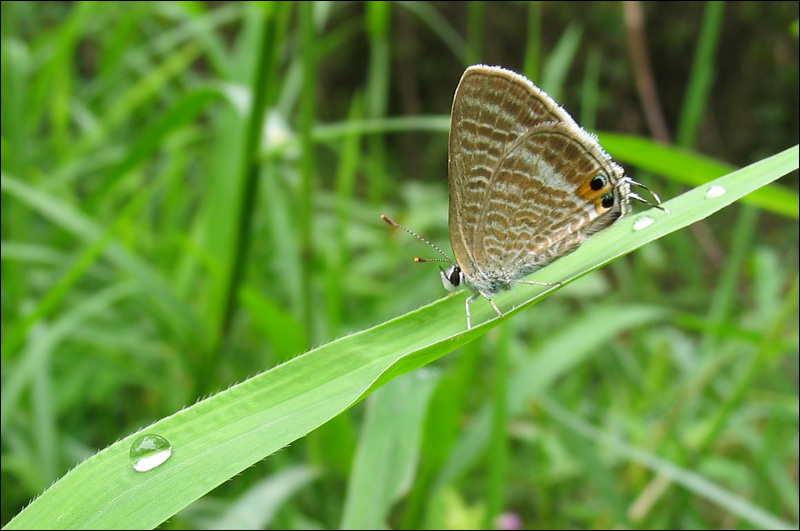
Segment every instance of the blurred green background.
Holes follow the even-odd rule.
[[[433,251],[378,219],[385,212],[449,250],[447,231],[447,127],[452,95],[465,66],[482,61],[523,72],[561,103],[586,129],[652,137],[739,167],[798,143],[798,3],[548,3],[504,2],[130,3],[2,2],[2,524],[74,465],[128,433],[316,346],[411,310],[444,295],[435,266],[415,265],[410,258]],[[438,378],[420,427],[418,458],[385,521],[390,527],[429,528],[734,528],[754,525],[724,504],[709,503],[700,489],[675,486],[634,459],[640,451],[706,477],[726,493],[796,527],[800,514],[798,495],[798,214],[736,205],[690,228],[656,242],[567,287],[485,336],[435,363]],[[233,506],[253,511],[259,528],[333,528],[341,525],[367,400],[225,484],[163,525],[167,528],[210,527]],[[468,462],[458,453],[480,408],[489,407],[518,362],[560,348],[569,353],[572,325],[641,306],[663,310],[648,323],[632,325],[609,341],[603,333],[523,411],[492,425],[492,445]],[[632,176],[668,198],[684,190],[691,176],[680,182],[624,164],[637,154],[613,151]],[[629,444],[612,452],[600,442],[611,434]],[[273,503],[270,510],[246,500],[259,491]],[[778,183],[797,197],[797,172]]]

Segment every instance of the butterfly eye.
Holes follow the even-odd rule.
[[[454,286],[459,286],[461,278],[461,271],[459,267],[454,267],[451,272],[450,275],[449,279],[450,283]]]
[[[600,190],[606,186],[607,180],[605,176],[599,174],[593,178],[590,182],[590,187],[596,191]]]
[[[614,204],[614,196],[612,193],[608,193],[602,196],[602,206],[607,209],[611,208]]]

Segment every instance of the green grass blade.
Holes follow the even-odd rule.
[[[606,446],[611,452],[622,456],[653,470],[704,498],[747,520],[758,527],[766,529],[796,529],[797,527],[728,492],[691,470],[679,467],[658,457],[650,452],[629,445],[623,441],[588,424],[544,395],[540,400],[543,408],[552,416],[569,429]]]
[[[381,118],[387,114],[388,104],[393,72],[391,67],[390,56],[391,45],[390,34],[392,9],[390,2],[368,2],[366,19],[369,38],[369,60],[364,98],[366,116],[373,118]],[[369,163],[367,195],[371,204],[381,204],[391,188],[392,179],[386,169],[392,166],[387,160],[386,139],[381,135],[368,138],[365,159]]]
[[[637,306],[622,307],[602,306],[556,333],[532,356],[515,368],[514,375],[508,385],[508,415],[520,415],[530,400],[543,393],[561,377],[574,370],[601,346],[624,331],[635,329],[664,318],[668,313],[664,308]],[[448,461],[442,468],[434,485],[437,490],[452,482],[466,472],[487,449],[492,432],[492,412],[488,406],[481,409],[466,432],[450,452]]]
[[[573,23],[564,32],[555,48],[550,55],[544,66],[541,81],[533,80],[537,84],[555,100],[560,102],[568,72],[574,62],[582,38],[583,28]]]
[[[39,300],[35,308],[16,323],[8,328],[3,335],[2,348],[0,358],[5,359],[17,350],[32,326],[50,315],[54,310],[65,298],[76,284],[95,263],[111,239],[111,232],[107,232],[80,254],[73,264],[48,292]]]
[[[88,297],[47,328],[46,332],[38,335],[32,340],[22,354],[11,376],[3,382],[2,395],[2,404],[0,408],[0,427],[5,428],[7,420],[14,413],[16,405],[22,393],[37,373],[44,359],[64,338],[77,329],[86,321],[93,316],[109,310],[118,300],[133,295],[135,291],[132,283],[125,283],[113,286]]]
[[[524,67],[522,73],[532,80],[539,79],[541,48],[542,45],[541,38],[542,6],[540,1],[527,2],[528,15],[527,24],[527,34]]]
[[[483,520],[483,528],[488,529],[495,527],[494,522],[508,504],[507,493],[511,455],[508,430],[508,387],[510,376],[509,371],[510,345],[513,332],[510,326],[500,327],[498,341],[494,348],[493,365],[493,380],[491,404],[491,422],[489,452],[487,461],[488,471],[486,482],[486,508]]]
[[[313,294],[312,284],[314,253],[312,238],[316,213],[313,206],[317,188],[316,160],[312,143],[312,133],[316,112],[316,93],[317,63],[319,59],[319,52],[316,41],[317,37],[314,21],[315,3],[303,3],[299,5],[300,47],[302,58],[303,85],[300,92],[299,113],[299,133],[302,154],[299,165],[300,173],[300,181],[296,206],[300,249],[303,259],[301,263],[301,308],[302,322],[308,335],[308,343],[313,345],[312,334],[314,329],[313,320],[312,298]]]
[[[201,48],[194,42],[189,42],[159,62],[157,66],[137,83],[121,94],[116,102],[103,116],[97,127],[88,131],[74,143],[70,152],[71,158],[79,158],[88,154],[99,145],[103,145],[117,130],[126,124],[126,120],[136,108],[144,105],[149,101],[158,96],[170,79],[175,77],[186,71],[191,62],[197,58]]]
[[[678,147],[669,146],[641,137],[603,132],[599,134],[601,144],[619,161],[633,165],[640,169],[666,176],[672,180],[693,186],[698,186],[733,171],[733,166]],[[744,198],[744,202],[787,217],[799,219],[798,206],[800,198],[796,192],[785,186],[774,184],[761,188]]]
[[[705,7],[705,12],[700,37],[693,64],[691,76],[687,87],[685,99],[680,116],[676,142],[680,146],[691,147],[698,132],[711,87],[716,63],[715,58],[724,14],[725,2],[708,2]]]
[[[371,398],[361,435],[350,478],[341,529],[381,529],[386,527],[388,514],[391,507],[410,487],[416,468],[419,452],[422,426],[429,401],[441,375],[426,369],[392,381]]]
[[[457,59],[462,62],[466,61],[467,56],[468,44],[455,29],[449,20],[438,11],[428,2],[400,1],[396,3],[402,6],[419,17],[439,38]]]
[[[258,153],[261,143],[267,107],[270,103],[270,83],[274,82],[275,70],[273,62],[275,33],[274,22],[268,15],[255,11],[259,15],[259,24],[261,32],[251,88],[252,102],[245,129],[238,167],[230,179],[239,197],[234,201],[238,206],[236,224],[231,226],[231,232],[227,235],[230,242],[230,258],[223,269],[228,276],[222,280],[222,313],[218,322],[214,323],[218,331],[214,338],[216,343],[209,355],[209,362],[203,365],[203,372],[215,369],[220,357],[223,343],[229,333],[238,305],[237,297],[244,278],[245,268],[250,249],[253,220],[255,213],[260,180],[269,178],[264,170],[270,166],[260,164]],[[206,390],[205,376],[200,376],[199,389]]]
[[[485,34],[486,4],[484,1],[474,1],[468,3],[467,8],[468,18],[467,41],[468,39],[467,58],[468,64],[477,64],[483,62]]]
[[[122,179],[125,175],[141,164],[149,160],[163,147],[165,140],[169,135],[181,130],[209,108],[215,101],[220,100],[226,101],[218,88],[204,87],[182,96],[170,109],[145,128],[137,140],[131,144],[130,149],[124,159],[106,174],[96,194],[95,202],[102,202],[107,199],[108,192],[113,189]]]
[[[42,528],[151,528],[161,523],[220,484],[325,423],[395,377],[426,364],[487,332],[502,321],[488,304],[473,303],[473,329],[465,331],[464,294],[448,297],[375,327],[331,342],[154,423],[145,432],[163,435],[174,445],[171,460],[146,473],[137,473],[131,468],[128,453],[131,442],[142,433],[130,434],[78,465],[31,503],[8,524],[7,529]],[[672,213],[652,210],[620,221],[588,240],[578,250],[537,273],[536,279],[571,281],[651,241],[701,220],[798,167],[798,146],[789,149],[695,189],[665,203]],[[554,287],[532,297],[537,288],[526,286],[496,296],[497,306],[508,311],[506,319],[537,301]],[[725,194],[710,198],[706,195],[711,185],[724,188]],[[647,215],[653,223],[636,231],[632,227]]]
[[[281,470],[257,482],[227,508],[217,519],[206,522],[199,522],[202,529],[265,529],[272,525],[275,515],[290,497],[317,477],[318,473],[315,469],[304,466],[292,466]]]
[[[172,325],[177,336],[183,338],[187,344],[201,344],[205,336],[196,315],[190,307],[172,288],[170,283],[140,257],[130,251],[118,241],[113,241],[104,247],[103,256],[140,282],[144,291],[155,304],[155,308],[164,312],[165,320]],[[69,204],[36,189],[22,181],[3,173],[0,188],[3,192],[12,196],[86,244],[91,245],[98,241],[102,236],[104,229],[87,216]]]

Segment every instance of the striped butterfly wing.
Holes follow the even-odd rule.
[[[613,222],[625,206],[625,200],[615,188],[622,177],[622,170],[612,162],[596,141],[579,127],[566,111],[524,77],[502,68],[477,65],[466,70],[457,89],[453,105],[450,138],[449,176],[450,184],[450,236],[456,260],[469,281],[479,290],[494,291],[512,279],[521,277],[574,248],[589,234]],[[606,182],[600,188],[590,185],[596,175],[606,175]],[[602,207],[603,197],[610,193],[615,198],[611,208]]]
[[[494,185],[498,165],[510,147],[535,126],[550,122],[574,123],[570,116],[549,97],[524,77],[503,68],[475,64],[464,72],[455,94],[451,116],[449,159],[449,225],[451,242],[457,263],[468,278],[474,278],[480,272],[477,263],[485,263],[476,254],[478,247],[476,239],[487,204],[487,193]]]
[[[593,137],[574,125],[561,122],[542,124],[533,128],[515,142],[498,162],[493,187],[485,193],[486,213],[481,220],[474,242],[474,253],[487,276],[507,280],[520,278],[572,251],[591,234],[609,225],[629,210],[628,187],[622,168],[612,162]]]

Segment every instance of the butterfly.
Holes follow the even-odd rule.
[[[440,270],[444,286],[450,290],[465,285],[474,293],[466,300],[467,327],[471,328],[470,304],[480,295],[488,300],[500,317],[505,316],[490,296],[516,283],[546,285],[561,284],[519,280],[572,251],[590,236],[631,212],[631,200],[637,200],[664,210],[659,197],[645,186],[628,177],[603,149],[595,136],[582,129],[569,114],[549,96],[524,76],[498,66],[474,65],[464,71],[455,93],[452,109],[449,143],[449,233],[455,261],[431,242],[384,216],[384,220],[418,237],[438,250],[447,260],[414,258],[418,262],[447,262],[451,267]],[[658,204],[653,204],[633,192],[632,185],[648,190]]]

